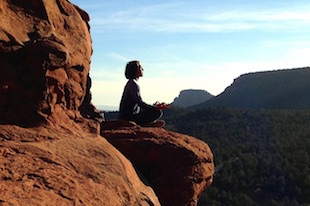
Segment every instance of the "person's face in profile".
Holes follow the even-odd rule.
[[[138,79],[138,78],[143,76],[143,69],[141,65],[139,64],[136,66],[138,67],[136,75],[136,79]]]

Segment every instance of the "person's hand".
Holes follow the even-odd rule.
[[[162,103],[158,102],[155,102],[154,106],[158,109],[166,109],[170,107],[170,104],[167,104],[163,102]]]

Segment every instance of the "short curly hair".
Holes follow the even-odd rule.
[[[128,79],[135,79],[136,77],[137,72],[140,66],[140,62],[136,60],[132,61],[131,61],[127,63],[125,71],[125,77]]]

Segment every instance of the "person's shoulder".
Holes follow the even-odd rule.
[[[137,83],[134,79],[129,79],[127,83],[128,86],[130,87],[134,87],[135,88],[139,87]]]
[[[128,82],[129,84],[138,85],[136,81],[136,80],[133,79],[129,79]]]

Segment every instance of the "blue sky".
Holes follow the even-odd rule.
[[[92,57],[91,70],[93,102],[96,106],[102,105],[118,107],[125,83],[124,70],[126,63],[131,60],[140,60],[144,70],[144,75],[138,82],[140,86],[143,100],[150,104],[156,101],[172,102],[182,89],[203,89],[217,96],[239,76],[244,73],[310,66],[310,2],[305,0],[290,1],[286,0],[263,0],[259,1],[237,0],[221,0],[217,1],[205,0],[162,1],[140,0],[132,1],[118,0],[113,1],[97,0],[88,1],[82,0],[70,0],[84,10],[90,15],[91,32],[94,52]]]

